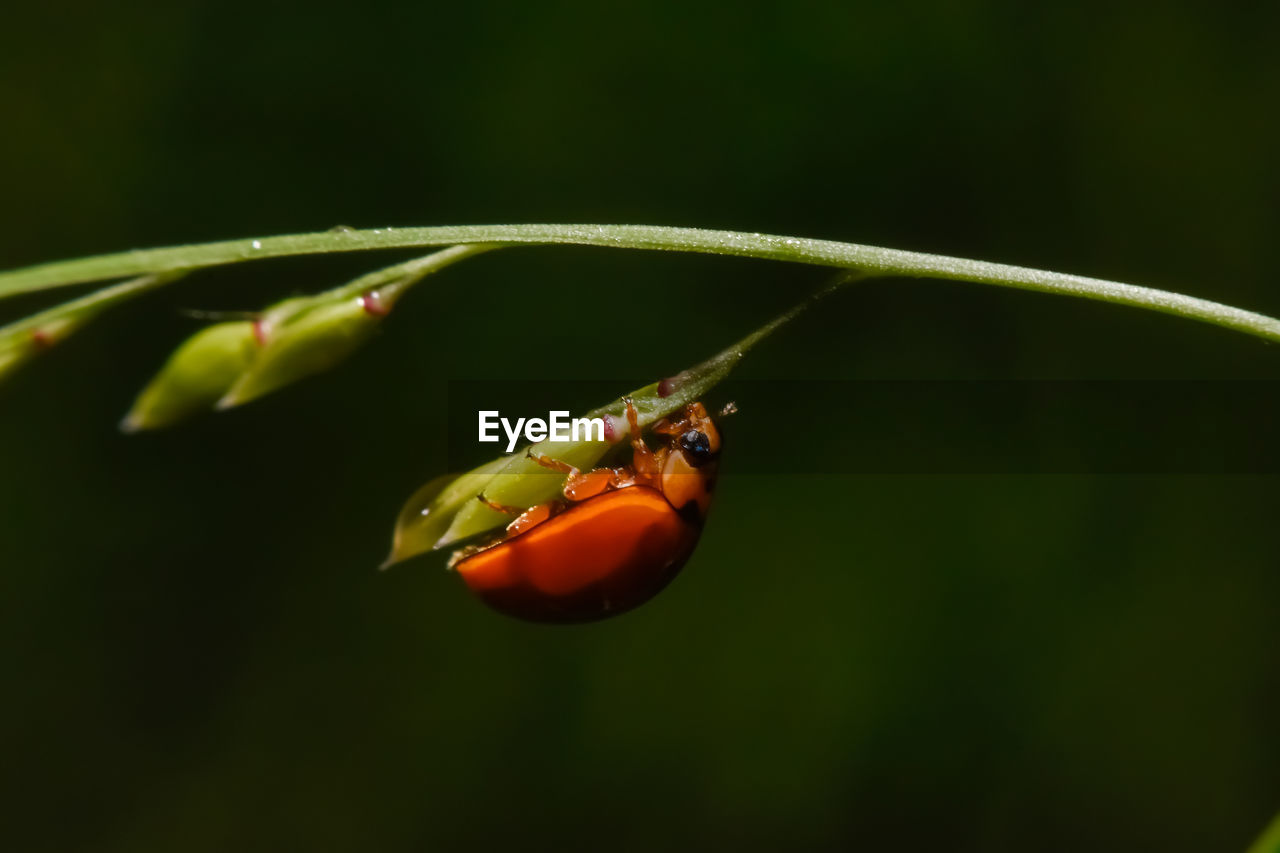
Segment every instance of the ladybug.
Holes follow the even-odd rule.
[[[497,540],[456,552],[450,564],[474,593],[495,610],[533,622],[566,623],[595,621],[623,613],[649,600],[674,578],[691,554],[699,538],[715,484],[721,437],[703,404],[696,402],[651,427],[666,442],[654,451],[641,437],[635,405],[625,398],[632,454],[631,465],[583,472],[563,462],[527,451],[539,465],[567,475],[562,498],[526,509],[502,506],[477,496],[491,508],[517,516]]]

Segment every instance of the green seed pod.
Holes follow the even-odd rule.
[[[141,276],[91,293],[87,295],[45,310],[0,329],[0,380],[29,360],[70,336],[95,318],[105,309],[187,275],[186,271],[178,270],[165,273]]]
[[[335,298],[324,296],[303,300],[291,300],[265,312],[261,324],[264,344],[252,364],[217,403],[217,408],[224,409],[243,404],[301,379],[328,370],[347,358],[371,337],[390,307],[390,300],[380,298],[378,291],[361,295]]]
[[[391,555],[384,564],[384,568],[428,551],[440,549],[506,524],[512,519],[475,500],[480,493],[493,500],[515,506],[530,506],[559,497],[565,478],[563,474],[550,471],[526,456],[523,450],[499,457],[462,475],[447,475],[434,479],[421,488],[406,502],[396,522]],[[614,441],[583,440],[575,442],[559,442],[554,445],[554,458],[584,470],[594,466],[616,445]],[[591,412],[589,417],[607,417],[618,431],[614,438],[619,441],[627,432],[620,402]],[[660,400],[658,409],[649,408],[642,417],[642,423],[648,423],[669,412]],[[637,406],[653,406],[650,397],[637,397]],[[657,393],[655,383],[638,393]]]
[[[96,312],[80,310],[61,313],[50,311],[0,330],[0,380],[24,364],[67,338],[92,319]]]
[[[121,423],[121,429],[126,432],[165,427],[212,408],[250,367],[260,349],[254,322],[246,320],[220,323],[206,328],[191,337],[178,348],[161,370],[138,396],[131,410]]]
[[[475,495],[483,490],[495,474],[511,462],[508,457],[500,457],[465,474],[448,474],[435,478],[422,487],[406,502],[396,522],[391,553],[384,564],[384,568],[419,554],[431,551],[450,526],[460,507],[469,503],[475,503]]]
[[[426,276],[459,261],[491,249],[483,245],[460,245],[363,276],[339,288],[311,297],[287,300],[267,310],[262,316],[261,325],[264,347],[253,365],[217,404],[219,409],[238,406],[306,377],[328,370],[347,358],[370,338],[382,320],[406,291]]]
[[[189,339],[139,397],[121,427],[127,431],[165,426],[208,408],[225,409],[245,403],[305,377],[328,369],[345,359],[367,340],[403,293],[427,275],[473,255],[490,250],[489,246],[457,246],[365,275],[341,287],[317,295],[287,299],[266,309],[253,321],[221,323]],[[0,372],[11,362],[4,345],[4,330],[0,330]],[[128,287],[134,290],[144,285],[132,282]],[[147,280],[146,287],[158,283]]]
[[[489,478],[483,489],[486,499],[508,506],[529,507],[559,497],[566,476],[547,470],[522,453],[506,458],[506,463]],[[504,525],[513,519],[473,499],[462,503],[447,528],[432,547],[443,548]],[[612,447],[607,441],[580,441],[538,447],[542,451],[550,453],[556,459],[583,470],[588,470],[595,466]]]

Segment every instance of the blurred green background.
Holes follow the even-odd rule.
[[[568,248],[510,250],[451,269],[408,296],[370,347],[336,371],[246,408],[163,434],[125,437],[114,430],[135,392],[196,324],[177,309],[254,309],[283,296],[332,286],[405,254],[273,261],[206,273],[114,313],[0,388],[0,785],[0,826],[14,850],[453,849],[482,843],[532,849],[803,848],[998,850],[1241,850],[1280,804],[1280,604],[1274,476],[822,474],[821,459],[862,451],[856,402],[808,411],[755,394],[739,419],[760,441],[731,443],[717,505],[696,556],[671,589],[637,612],[594,626],[548,630],[485,611],[435,556],[377,574],[400,502],[443,466],[448,381],[617,380],[619,392],[703,359],[822,283],[822,272],[761,262]],[[297,6],[250,3],[8,4],[0,63],[0,268],[136,247],[356,226],[553,221],[676,224],[823,237],[990,259],[1154,285],[1280,315],[1275,258],[1280,215],[1280,14],[1274,6],[979,3],[357,5],[322,1]],[[722,396],[757,388],[749,380],[1280,379],[1280,350],[1238,334],[1127,309],[959,284],[895,281],[848,292],[754,352]],[[0,304],[3,321],[47,303],[38,295]],[[1158,444],[1166,417],[1154,409],[1145,428]],[[580,411],[601,399],[548,400]]]

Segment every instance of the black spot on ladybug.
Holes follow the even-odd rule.
[[[698,467],[712,460],[713,455],[711,451],[709,437],[704,433],[697,430],[689,430],[681,435],[679,439],[679,447],[686,455],[689,461],[693,466]]]
[[[703,511],[695,500],[688,500],[683,506],[676,508],[677,515],[687,523],[697,528],[701,528],[705,520]]]

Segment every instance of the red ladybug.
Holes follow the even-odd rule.
[[[502,537],[489,544],[456,552],[452,565],[475,594],[492,607],[511,616],[537,622],[586,622],[619,614],[646,602],[674,578],[695,548],[709,507],[721,444],[719,432],[701,402],[689,404],[678,415],[656,422],[652,432],[665,437],[665,445],[654,451],[641,438],[635,405],[627,398],[626,407],[633,452],[632,465],[581,472],[565,463],[529,453],[540,465],[567,474],[562,499],[525,509],[501,506],[479,498],[494,509],[518,515]]]

